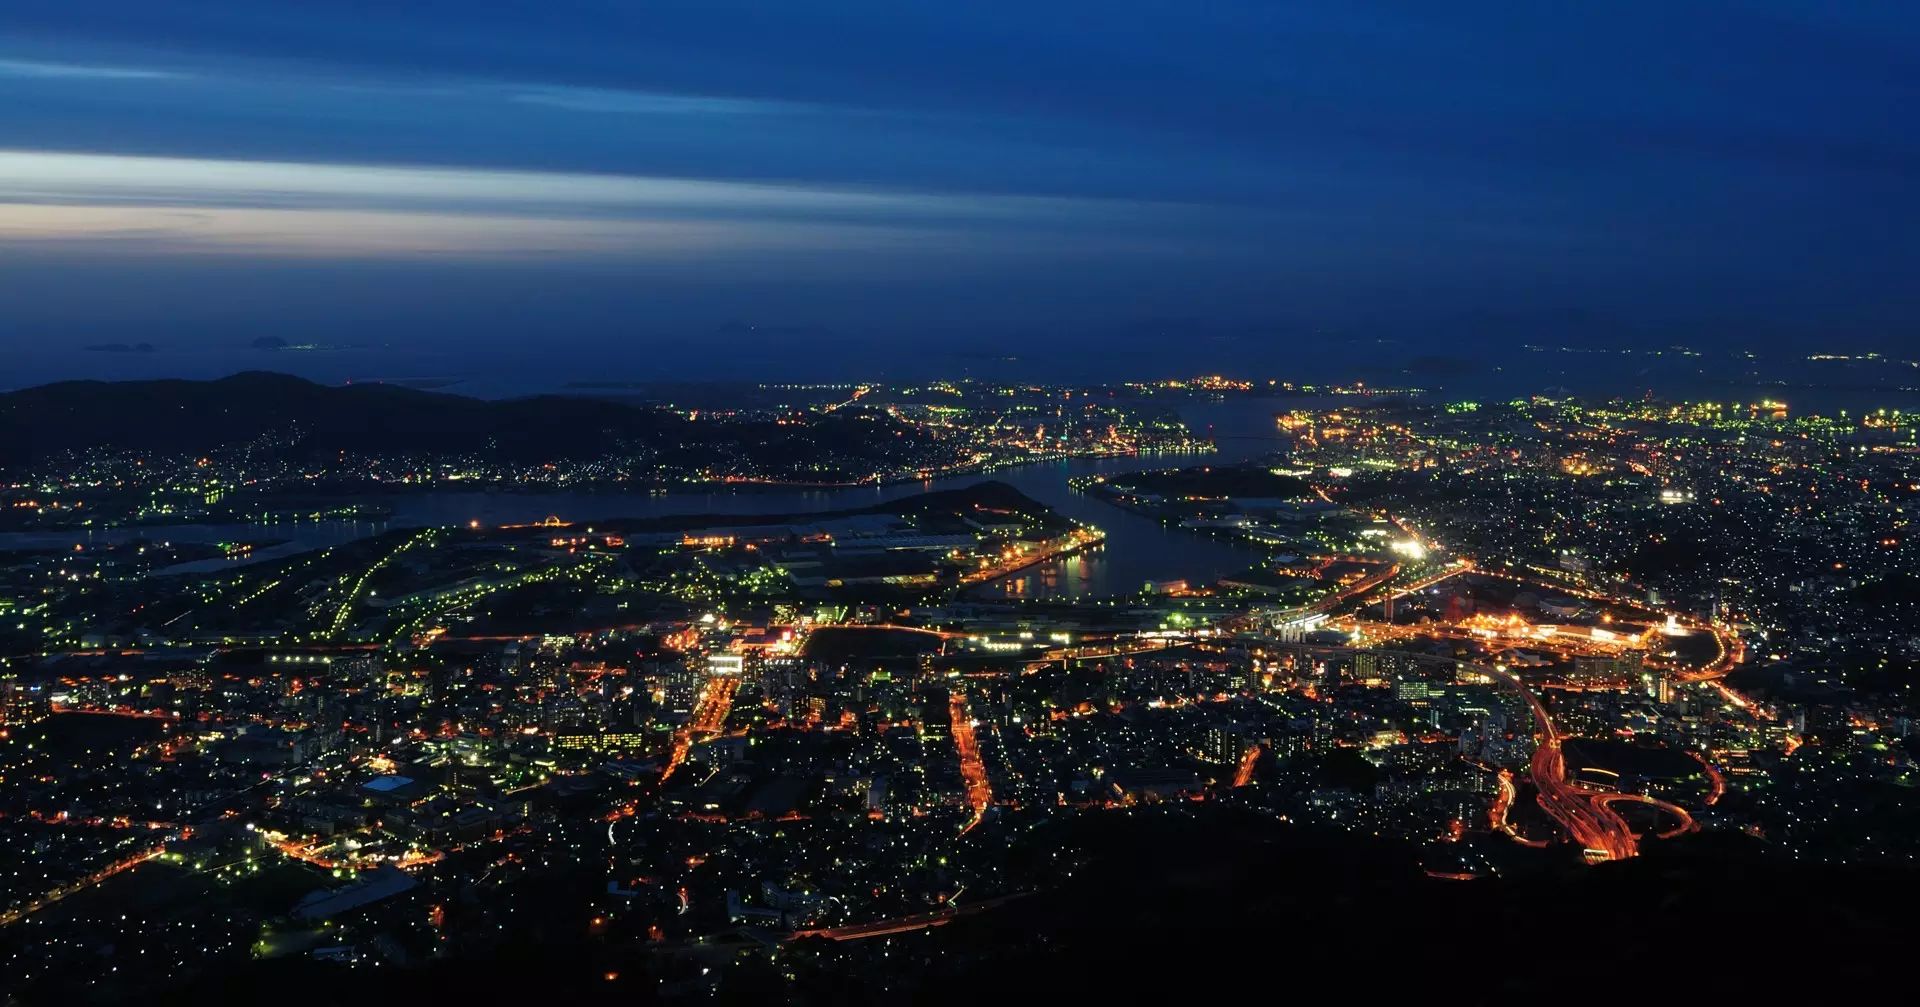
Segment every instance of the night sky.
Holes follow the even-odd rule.
[[[1228,2],[588,2],[7,0],[0,28],[0,356],[14,359],[0,387],[76,376],[209,375],[260,367],[331,377],[447,376],[468,379],[845,376],[1018,367],[1041,377],[1148,376],[1381,352],[1495,352],[1524,343],[1899,350],[1914,346],[1920,314],[1920,6],[1910,3]],[[261,337],[321,347],[305,353],[252,349]]]

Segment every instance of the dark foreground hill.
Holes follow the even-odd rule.
[[[943,927],[881,939],[738,945],[740,953],[690,961],[649,951],[533,932],[481,955],[457,954],[402,969],[352,970],[292,960],[261,962],[158,993],[157,1002],[388,1003],[526,997],[549,1003],[649,1003],[676,989],[689,1001],[766,1004],[1306,1002],[1637,1005],[1777,1001],[1783,997],[1857,998],[1906,975],[1916,884],[1914,872],[1781,863],[1713,843],[1595,869],[1573,866],[1521,878],[1464,882],[1425,878],[1408,850],[1344,834],[1309,833],[1229,808],[1104,813],[1037,830],[1009,854],[1010,877],[1072,872],[1053,887]],[[718,971],[717,997],[702,992],[708,966]]]
[[[1865,992],[1902,974],[1920,879],[1913,871],[1803,865],[1753,857],[1752,850],[1711,840],[1623,863],[1562,869],[1518,878],[1462,882],[1426,878],[1405,851],[1346,834],[1304,834],[1232,812],[1143,813],[1124,824],[1087,818],[1046,839],[1049,849],[1087,850],[1087,862],[1061,887],[946,926],[913,943],[817,945],[810,982],[844,1002],[967,1002],[983,977],[1021,977],[1008,993],[1042,1002],[1119,1003],[1256,993],[1261,1000],[1334,999],[1353,1002],[1641,1004],[1726,1001],[1730,997]]]

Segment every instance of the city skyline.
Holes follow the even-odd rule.
[[[1393,961],[1392,995],[1427,996],[1497,970],[1502,993],[1555,994],[1601,954],[1639,978],[1759,992],[1894,971],[1916,856],[1913,680],[1920,667],[1911,510],[1920,498],[1915,412],[1819,413],[1781,401],[1530,395],[1482,402],[1410,387],[1190,376],[1111,385],[972,381],[597,386],[563,396],[485,400],[385,383],[325,384],[251,373],[211,382],[67,383],[0,394],[0,846],[17,854],[0,877],[0,986],[25,1003],[198,1000],[214,989],[328,1004],[390,999],[405,990],[535,990],[565,1000],[940,1001],[1002,973],[1009,994],[1140,986],[1132,961],[1178,953],[1183,990],[1344,981]],[[1704,979],[1685,941],[1709,941],[1735,964]],[[1270,939],[1272,960],[1216,954],[1251,933]],[[1742,968],[1742,955],[1819,963]]]
[[[1905,983],[1920,898],[1920,242],[1912,100],[1920,91],[1920,10],[1878,1],[1559,4],[1081,0],[1021,3],[510,0],[7,0],[0,30],[0,1005],[753,1004],[1118,1003],[1300,997],[1407,1003],[1842,1002]]]

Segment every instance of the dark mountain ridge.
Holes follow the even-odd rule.
[[[147,461],[239,460],[251,476],[259,463],[280,462],[304,467],[358,457],[521,466],[561,463],[589,463],[594,478],[716,478],[711,473],[800,482],[844,482],[951,461],[922,431],[872,410],[850,409],[795,417],[786,410],[692,410],[631,400],[557,394],[495,401],[384,383],[329,386],[278,373],[248,372],[210,381],[66,382],[0,394],[0,470],[67,469],[96,450]]]
[[[59,452],[103,448],[171,454],[205,451],[284,430],[320,450],[460,450],[492,445],[509,454],[560,434],[592,441],[657,433],[674,419],[660,412],[605,401],[549,396],[495,402],[386,384],[326,386],[283,374],[248,372],[212,381],[63,382],[0,395],[0,463],[29,464]]]
[[[610,438],[648,436],[672,424],[673,418],[660,412],[605,401],[549,396],[495,402],[384,384],[326,386],[283,374],[248,372],[212,381],[63,382],[0,395],[0,464],[30,464],[60,452],[102,448],[170,454],[208,451],[283,430],[316,450],[464,450],[492,445],[508,455],[561,435],[598,444]]]

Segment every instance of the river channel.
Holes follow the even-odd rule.
[[[385,520],[210,525],[204,524],[0,534],[0,550],[117,543],[135,539],[199,542],[280,540],[281,544],[239,560],[212,560],[182,564],[162,572],[187,574],[213,571],[242,562],[256,562],[350,541],[397,528],[466,523],[522,523],[554,515],[570,521],[697,514],[735,515],[799,513],[864,507],[919,493],[963,487],[988,479],[1002,481],[1063,514],[1104,530],[1107,542],[1092,551],[1037,565],[978,589],[984,596],[1016,598],[1072,598],[1132,593],[1149,581],[1185,580],[1201,585],[1250,565],[1259,557],[1245,547],[1163,525],[1156,520],[1108,505],[1071,489],[1070,480],[1083,475],[1212,463],[1229,463],[1270,455],[1286,448],[1273,422],[1279,399],[1245,399],[1187,405],[1179,413],[1195,431],[1213,433],[1219,451],[1204,455],[1156,455],[1044,462],[977,475],[868,487],[822,489],[702,488],[655,493],[424,492],[367,498],[392,509]]]

